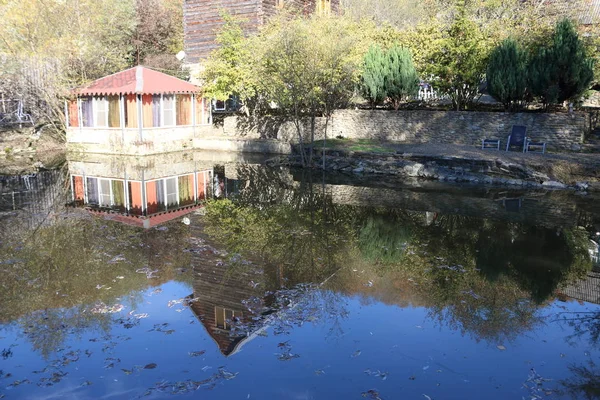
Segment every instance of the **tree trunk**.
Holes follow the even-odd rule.
[[[312,168],[313,150],[316,125],[316,119],[314,106],[311,111],[311,135],[310,140],[309,161],[309,166],[311,166]]]

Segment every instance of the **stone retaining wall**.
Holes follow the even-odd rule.
[[[533,113],[474,112],[442,111],[431,111],[417,110],[413,111],[355,110],[338,110],[334,114],[328,136],[341,136],[354,139],[371,139],[417,143],[425,142],[458,144],[478,146],[483,138],[501,139],[501,146],[506,146],[506,141],[513,125],[527,125],[527,136],[536,141],[545,141],[550,150],[574,150],[582,142],[586,127],[586,115],[578,113],[573,115],[563,114]]]

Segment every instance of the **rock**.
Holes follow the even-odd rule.
[[[429,178],[435,178],[436,176],[436,169],[431,167],[426,167],[422,169],[419,174],[420,177]]]
[[[575,143],[571,145],[571,150],[574,151],[580,151],[582,150],[582,146],[579,144]]]
[[[557,181],[545,181],[541,184],[544,188],[557,189],[566,189],[567,187],[567,185]]]
[[[415,163],[411,165],[406,165],[403,169],[405,174],[410,177],[416,177],[420,174],[424,167],[424,165],[419,163]]]
[[[360,166],[352,170],[354,174],[355,173],[360,173],[364,172],[365,168],[362,166]]]
[[[587,191],[588,187],[589,189],[589,184],[586,182],[578,182],[575,184],[575,188],[580,191]]]

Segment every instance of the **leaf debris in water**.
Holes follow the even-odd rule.
[[[380,370],[374,371],[370,371],[372,370],[368,369],[364,371],[364,373],[370,376],[374,376],[379,377],[383,380],[386,380],[389,373],[387,372],[381,372]]]
[[[361,355],[361,350],[357,350],[350,356],[353,358],[355,358]]]
[[[142,368],[147,369],[154,369],[158,366],[157,365],[156,363],[151,363],[146,365]]]
[[[497,348],[502,351],[506,350],[505,346],[501,345],[498,345]]]
[[[381,400],[383,399],[379,396],[379,392],[378,391],[374,389],[371,389],[367,391],[361,393],[362,397],[367,398],[373,400]]]
[[[198,351],[190,352],[188,353],[190,357],[195,357],[200,356],[204,354],[205,354],[205,350],[200,350],[202,351]]]

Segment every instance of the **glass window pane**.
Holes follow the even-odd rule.
[[[83,97],[81,99],[82,127],[93,127],[93,114],[92,97]]]
[[[215,319],[216,325],[218,328],[225,329],[225,312],[224,308],[216,306],[215,309]]]
[[[110,184],[110,180],[102,179],[100,180],[99,181],[99,191],[100,189],[99,198],[99,202],[100,206],[110,207],[111,203]]]
[[[119,96],[108,96],[108,113],[109,127],[116,128],[120,127],[120,118],[121,120],[120,111],[120,101]]]
[[[86,181],[87,203],[91,205],[96,205],[99,203],[98,194],[97,178],[91,178],[87,177]]]
[[[95,127],[106,127],[107,125],[106,121],[107,115],[107,111],[106,102],[104,97],[96,97],[94,101],[96,113],[95,118]]]
[[[168,96],[163,96],[163,126],[171,126],[175,125],[175,103],[173,94]]]
[[[178,203],[178,198],[179,198],[177,190],[177,179],[175,178],[170,178],[166,179],[167,201],[167,205],[170,206],[177,205]]]

